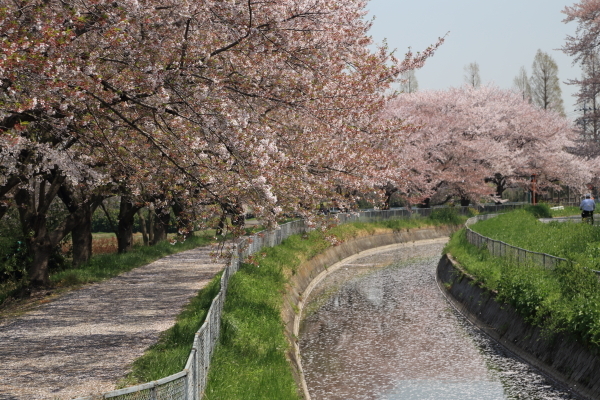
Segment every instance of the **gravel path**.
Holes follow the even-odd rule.
[[[172,326],[181,309],[198,290],[204,287],[224,265],[212,263],[210,255],[211,247],[202,247],[166,257],[104,282],[84,287],[20,317],[0,322],[0,400],[70,399],[113,390],[117,381],[126,374],[131,363],[158,339],[160,333]]]

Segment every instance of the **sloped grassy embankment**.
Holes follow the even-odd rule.
[[[265,249],[247,261],[231,279],[223,314],[221,338],[213,357],[205,399],[243,399],[280,400],[300,398],[291,367],[285,355],[289,346],[284,334],[284,325],[281,315],[286,284],[288,279],[303,262],[321,253],[335,243],[344,242],[357,237],[434,225],[459,224],[464,222],[464,218],[457,216],[453,211],[442,210],[434,213],[431,217],[384,221],[375,223],[354,223],[337,226],[324,232],[317,230],[302,236],[296,235],[287,239],[279,246]],[[130,384],[158,379],[181,370],[191,349],[193,334],[201,325],[212,298],[218,289],[217,278],[210,285],[199,293],[184,313],[185,317],[162,335],[162,340],[136,361],[126,383]]]
[[[592,349],[600,349],[600,279],[591,269],[599,269],[600,255],[600,227],[583,224],[553,222],[545,224],[538,221],[534,210],[517,210],[470,226],[473,230],[485,236],[533,251],[546,253],[576,261],[572,263],[564,263],[551,270],[535,265],[519,265],[506,259],[491,256],[486,249],[481,249],[468,243],[463,229],[454,234],[446,249],[461,265],[464,269],[482,283],[486,288],[497,292],[497,301],[510,304],[528,322],[545,330],[548,334],[559,333],[570,335]]]

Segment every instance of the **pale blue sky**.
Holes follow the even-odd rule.
[[[566,113],[571,119],[576,115],[573,94],[577,88],[562,83],[568,79],[580,77],[580,68],[572,65],[572,60],[558,49],[563,46],[567,34],[573,34],[576,27],[575,23],[563,24],[564,14],[560,13],[565,6],[575,4],[573,0],[371,0],[367,7],[370,12],[369,17],[376,15],[371,34],[377,43],[386,38],[391,49],[397,49],[398,55],[403,56],[409,46],[415,51],[421,50],[436,42],[437,38],[449,32],[444,43],[422,69],[416,72],[420,90],[439,89],[462,85],[464,81],[464,66],[475,61],[480,65],[480,75],[483,83],[493,83],[502,88],[512,88],[514,79],[522,65],[531,76],[531,66],[537,49],[547,52],[554,58],[558,65]]]

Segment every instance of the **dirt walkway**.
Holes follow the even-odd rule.
[[[23,316],[0,323],[0,400],[69,399],[113,390],[117,381],[127,373],[129,365],[158,339],[159,333],[169,328],[184,305],[196,292],[207,284],[224,265],[212,263],[209,254],[210,248],[204,247],[169,256],[99,284],[94,284],[68,294]]]

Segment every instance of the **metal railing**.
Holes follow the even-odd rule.
[[[242,238],[239,243],[235,245],[231,261],[226,265],[221,278],[221,287],[219,292],[213,300],[206,317],[205,321],[195,335],[193,346],[183,371],[177,373],[159,380],[109,392],[96,396],[78,398],[77,400],[111,399],[118,400],[198,400],[202,398],[207,383],[207,379],[211,358],[220,334],[220,322],[230,277],[238,271],[241,261],[248,256],[257,252],[264,247],[271,247],[279,245],[285,239],[292,235],[306,232],[308,228],[302,220],[281,224],[275,231],[264,231],[249,237]],[[334,215],[340,223],[359,221],[364,222],[389,219],[408,218],[414,215],[429,216],[437,207],[432,208],[415,208],[411,209],[401,208],[386,210],[376,210],[353,213],[341,213]],[[482,205],[470,207],[482,212],[508,210],[521,207],[523,203],[513,203],[500,205]],[[469,207],[455,207],[458,213],[464,215],[469,212]]]
[[[404,207],[385,210],[364,210],[359,213],[341,213],[336,215],[340,223],[355,222],[355,221],[364,222],[389,219],[409,218],[417,215],[423,217],[428,217],[436,210],[448,208],[447,206],[435,206],[431,208],[412,208],[408,209]],[[470,206],[457,206],[453,208],[461,215],[468,215],[474,210],[480,213],[494,213],[511,210],[523,207],[527,203],[505,203],[503,204],[482,204]]]
[[[573,263],[572,260],[554,256],[549,254],[531,251],[496,240],[489,238],[471,230],[469,226],[477,222],[497,216],[499,214],[489,214],[487,215],[479,215],[468,219],[465,224],[467,241],[476,246],[481,247],[485,245],[490,253],[495,256],[507,258],[519,264],[536,264],[551,269],[561,262]],[[590,270],[600,276],[600,271],[592,269]],[[563,221],[569,221],[569,219],[560,219]]]

